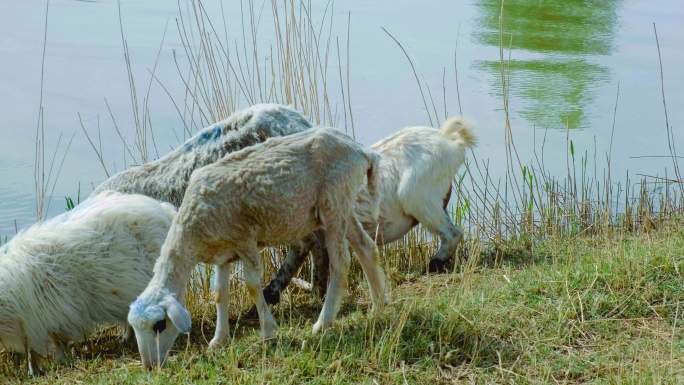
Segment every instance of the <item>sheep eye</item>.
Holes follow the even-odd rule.
[[[158,321],[153,325],[152,330],[156,333],[160,333],[164,331],[166,327],[166,321],[167,320],[163,319]]]

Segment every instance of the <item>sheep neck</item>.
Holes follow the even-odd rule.
[[[155,266],[154,275],[148,287],[170,292],[176,295],[177,299],[183,303],[185,295],[187,282],[190,278],[193,269],[196,264],[196,261],[184,258],[176,253],[170,252],[165,253],[163,251]]]

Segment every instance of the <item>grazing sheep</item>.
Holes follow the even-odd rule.
[[[440,240],[440,247],[429,263],[429,272],[443,272],[451,261],[462,236],[462,231],[452,224],[445,210],[451,194],[451,183],[465,159],[465,149],[475,145],[475,137],[466,123],[459,119],[453,118],[446,121],[439,130],[429,127],[408,127],[370,147],[381,155],[379,174],[381,196],[379,217],[377,223],[369,213],[367,193],[362,191],[355,207],[355,212],[367,232],[381,245],[401,238],[420,222]],[[277,303],[282,292],[303,262],[309,251],[316,243],[310,240],[308,244],[297,250],[290,250],[275,277],[263,291],[265,298],[269,304]],[[314,276],[314,286],[322,294],[321,285],[325,285],[328,260],[324,250],[316,247],[312,250],[314,263],[319,276]]]
[[[194,170],[217,161],[227,154],[264,141],[269,137],[282,136],[303,131],[312,127],[311,123],[300,113],[285,106],[274,104],[258,104],[251,107],[235,112],[228,118],[204,129],[179,147],[158,160],[122,171],[102,183],[94,190],[93,195],[105,190],[111,190],[126,193],[137,193],[180,206],[191,175]]]
[[[335,130],[322,128],[276,138],[228,155],[218,162],[195,171],[192,176],[184,199],[154,268],[154,275],[147,287],[131,306],[128,319],[135,332],[143,364],[149,368],[163,363],[171,346],[179,333],[188,333],[191,326],[190,314],[183,306],[186,284],[195,265],[200,262],[215,264],[217,268],[217,327],[209,347],[221,346],[228,336],[227,306],[229,293],[228,277],[230,263],[240,259],[248,291],[257,308],[263,338],[269,338],[274,334],[276,324],[261,292],[262,265],[259,252],[262,247],[294,243],[318,229],[325,231],[327,248],[330,258],[331,276],[323,309],[313,328],[314,333],[331,324],[339,308],[342,293],[346,288],[347,270],[350,262],[345,237],[357,253],[369,283],[374,308],[385,304],[384,278],[381,268],[376,264],[377,248],[353,214],[353,206],[362,186],[368,185],[369,215],[377,215],[378,194],[377,187],[378,155],[363,148],[348,137]]]
[[[162,203],[141,195],[127,195],[114,192],[103,192],[85,201],[72,210],[22,231],[0,249],[0,348],[29,355],[34,361],[48,357],[61,358],[68,342],[82,340],[99,325],[117,323],[125,326],[128,305],[143,288],[152,276],[152,268],[175,214],[175,208],[167,203]]]

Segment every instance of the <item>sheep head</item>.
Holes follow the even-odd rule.
[[[170,291],[163,290],[151,296],[144,293],[130,305],[128,320],[134,331],[142,362],[147,369],[163,365],[170,349],[180,333],[189,334],[191,327],[191,318],[189,313]]]

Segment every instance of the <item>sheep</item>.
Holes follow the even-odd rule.
[[[226,119],[205,128],[174,150],[157,160],[119,172],[106,180],[94,189],[91,196],[106,190],[142,194],[158,200],[168,202],[177,207],[181,205],[191,174],[197,169],[221,159],[225,155],[264,141],[269,137],[283,136],[309,129],[313,126],[302,114],[286,106],[275,104],[258,104],[235,112]],[[287,252],[296,253],[291,245]]]
[[[429,272],[442,272],[449,265],[463,234],[461,230],[452,224],[445,210],[451,194],[451,183],[465,159],[465,149],[475,145],[476,139],[469,125],[457,117],[446,120],[439,130],[429,127],[407,127],[370,147],[381,155],[379,176],[381,193],[380,216],[376,222],[370,214],[366,192],[362,191],[354,209],[368,234],[375,238],[380,245],[392,242],[401,238],[420,222],[441,241],[439,248],[430,261],[428,268]],[[264,297],[269,304],[278,304],[282,292],[303,262],[311,249],[315,268],[314,286],[320,294],[327,279],[326,275],[328,260],[324,250],[315,245],[325,240],[312,241],[297,250],[290,250],[275,277],[263,291]]]
[[[151,277],[152,268],[176,212],[174,206],[140,195],[129,195],[112,192],[103,192],[88,199],[72,210],[23,230],[0,248],[0,346],[8,351],[26,354],[29,358],[29,372],[33,366],[50,357],[61,360],[69,342],[80,342],[100,324],[119,324],[125,326],[128,305],[144,287]]]
[[[148,368],[163,364],[174,341],[180,333],[188,333],[192,327],[190,315],[183,305],[186,283],[195,265],[200,262],[217,265],[216,291],[217,327],[208,347],[215,348],[224,344],[228,336],[227,306],[229,293],[228,279],[230,263],[239,259],[242,263],[244,280],[259,315],[262,338],[273,337],[277,325],[264,299],[261,289],[262,267],[259,251],[263,247],[294,243],[318,229],[325,231],[327,249],[330,256],[331,277],[322,311],[312,330],[316,333],[332,324],[339,307],[342,293],[346,288],[347,270],[350,262],[345,236],[357,254],[368,280],[374,309],[380,308],[386,301],[383,271],[376,263],[378,249],[353,214],[353,204],[362,186],[367,185],[370,216],[377,215],[379,197],[377,187],[378,154],[363,148],[344,134],[332,129],[319,128],[287,136],[269,139],[265,142],[228,155],[219,161],[194,172],[183,200],[154,268],[154,275],[145,289],[131,305],[128,320],[135,333],[143,365]]]
[[[228,118],[205,128],[176,149],[156,161],[122,171],[106,180],[94,189],[92,196],[106,190],[142,194],[163,201],[171,203],[177,207],[180,205],[191,175],[194,170],[217,161],[227,154],[264,141],[270,137],[287,135],[308,129],[313,126],[302,114],[285,106],[274,104],[258,104],[245,109],[235,112]]]

